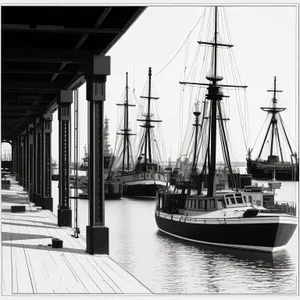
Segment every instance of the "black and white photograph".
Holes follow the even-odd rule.
[[[5,299],[30,297],[63,299],[69,297],[101,297],[105,299],[197,299],[201,297],[299,297],[298,243],[299,179],[299,3],[193,2],[152,3],[134,2],[27,2],[1,1],[1,8],[1,275],[1,296]]]

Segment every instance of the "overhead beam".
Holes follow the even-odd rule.
[[[6,81],[2,81],[2,91],[8,91],[12,90],[17,91],[24,91],[22,90],[29,91],[48,91],[55,92],[60,90],[61,88],[62,87],[54,84],[53,84],[29,82],[20,82]]]
[[[105,19],[109,13],[111,11],[112,7],[106,7],[99,17],[96,21],[94,27],[97,28],[100,26]]]
[[[22,49],[10,48],[4,47],[2,51],[2,61],[21,62],[32,62],[55,63],[59,63],[63,62],[83,64],[86,60],[94,55],[91,51],[66,50],[58,49],[34,49],[26,48]]]
[[[105,19],[108,14],[111,10],[113,8],[109,7],[107,8],[104,9],[104,10],[97,20],[94,26],[97,29],[102,23]],[[84,33],[83,33],[75,47],[76,50],[78,50],[84,43],[88,37],[89,35],[90,34],[86,32]],[[60,74],[57,72],[52,76],[51,81],[52,82],[54,82],[57,77]],[[67,63],[68,62],[63,62],[65,63],[62,63],[59,69],[61,71],[66,67]],[[74,80],[71,81],[73,82],[68,83],[68,85],[72,85]]]
[[[23,105],[17,104],[17,108],[15,103],[15,105],[3,105],[2,103],[1,109],[1,113],[3,117],[3,113],[12,111],[14,112],[19,111],[23,111],[23,114],[26,110],[30,111],[34,111],[35,112],[43,110],[41,106],[34,106],[30,104]]]
[[[72,33],[85,34],[115,34],[124,33],[125,31],[121,29],[91,28],[66,28],[62,26],[49,26],[37,25],[37,28],[24,27],[23,25],[11,24],[2,24],[2,31],[12,32],[37,33],[53,33],[68,34]]]
[[[83,75],[83,72],[76,72],[78,71],[73,72],[62,70],[63,71],[53,70],[43,70],[25,69],[7,68],[5,67],[3,71],[2,70],[2,74],[29,74],[46,75],[50,75],[56,73],[60,74],[61,75],[70,75],[72,76],[77,74],[82,75]]]

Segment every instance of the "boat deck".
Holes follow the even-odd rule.
[[[2,198],[2,295],[31,294],[137,294],[151,294],[150,290],[129,273],[108,255],[91,255],[86,252],[86,240],[81,236],[77,238],[72,237],[73,231],[70,227],[57,227],[57,217],[50,211],[39,209],[29,202],[27,193],[11,177],[11,186],[6,189],[2,186],[1,194]],[[11,205],[25,205],[27,211],[15,213],[11,212]],[[58,249],[51,246],[52,238],[58,238],[63,241],[63,248]]]

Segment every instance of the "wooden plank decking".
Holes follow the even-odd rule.
[[[151,294],[150,290],[107,255],[91,255],[85,252],[86,246],[85,239],[81,236],[77,239],[71,236],[73,232],[71,228],[66,227],[58,228],[56,217],[51,211],[39,209],[29,202],[27,194],[11,177],[11,188],[1,190],[2,202],[2,295],[27,294],[130,294]],[[50,246],[54,237],[63,240],[63,248],[55,249]],[[11,213],[11,205],[26,205],[26,212]]]

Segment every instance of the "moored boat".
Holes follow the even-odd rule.
[[[153,158],[153,144],[155,139],[153,131],[154,126],[153,122],[161,122],[161,120],[153,119],[153,114],[151,111],[151,101],[154,99],[158,99],[158,97],[153,97],[151,93],[151,81],[152,71],[149,67],[148,78],[148,94],[140,97],[147,100],[146,112],[142,114],[143,118],[137,120],[143,122],[140,126],[144,128],[137,159],[135,164],[133,163],[132,154],[131,146],[129,138],[132,134],[129,126],[128,107],[133,105],[128,103],[128,81],[126,78],[126,95],[124,103],[118,105],[124,106],[124,127],[119,134],[119,135],[123,136],[123,147],[118,147],[123,150],[121,156],[122,160],[122,165],[119,171],[114,166],[115,178],[123,184],[123,196],[145,199],[155,199],[157,191],[162,187],[166,186],[167,178],[164,174],[163,169],[158,161]]]
[[[218,7],[214,7],[214,33],[212,42],[198,41],[200,45],[210,46],[212,50],[211,74],[205,77],[209,81],[204,83],[188,82],[180,82],[186,84],[206,87],[203,114],[203,120],[199,134],[200,146],[204,154],[203,167],[200,173],[195,172],[197,166],[193,163],[194,172],[187,182],[179,182],[173,186],[168,186],[158,193],[155,210],[155,219],[159,230],[169,235],[182,239],[198,243],[225,247],[272,252],[282,249],[289,241],[297,226],[297,217],[287,214],[274,213],[262,206],[267,202],[271,205],[274,200],[274,194],[268,193],[256,187],[248,186],[241,189],[237,186],[231,165],[229,148],[226,136],[225,120],[221,102],[227,96],[223,94],[223,88],[246,88],[246,86],[226,84],[222,84],[223,77],[219,75],[217,59],[219,47],[232,47],[232,45],[226,44],[219,37],[218,24]],[[232,179],[233,189],[221,190],[217,191],[216,187],[217,183],[216,178],[217,135],[220,135],[221,147],[227,170]],[[204,190],[204,178],[207,178],[207,190]],[[200,115],[200,111],[195,108],[196,117]],[[197,150],[194,157],[199,156],[199,151]],[[196,119],[195,127],[199,124]],[[207,137],[204,143],[203,137]]]
[[[273,89],[267,91],[273,93],[272,103],[272,107],[261,107],[261,109],[269,114],[270,119],[266,133],[259,153],[256,159],[251,159],[252,150],[248,149],[247,166],[247,172],[257,179],[271,179],[273,176],[274,171],[275,173],[276,179],[288,181],[299,181],[299,163],[297,153],[292,148],[281,115],[281,113],[287,108],[277,107],[277,93],[282,92],[282,90],[277,90],[277,80],[275,75]],[[283,142],[288,146],[290,160],[284,159]],[[263,152],[267,145],[269,145],[269,150],[267,158],[263,160],[262,156]],[[283,138],[279,135],[282,131]],[[276,152],[275,152],[277,148],[279,150]]]

